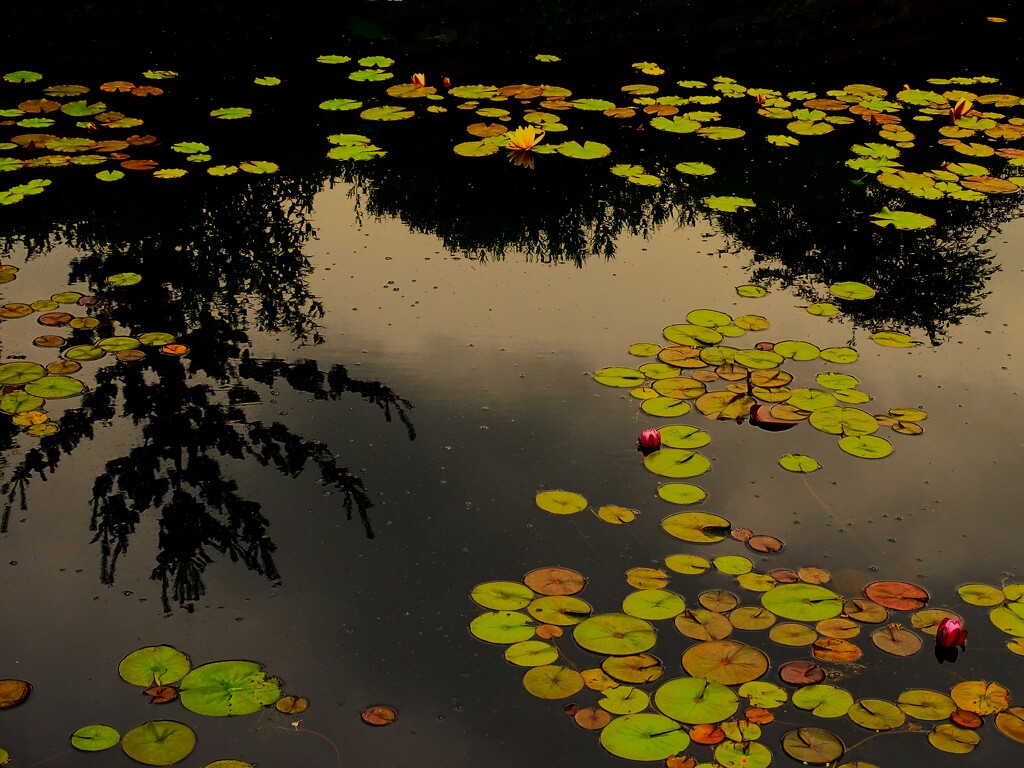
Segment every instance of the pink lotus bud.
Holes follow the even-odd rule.
[[[639,448],[651,450],[658,449],[661,443],[661,439],[658,430],[654,428],[643,430],[638,439]]]
[[[421,73],[416,73],[412,75],[411,83],[418,87],[425,87],[425,74]]]
[[[959,646],[963,646],[966,640],[967,632],[962,626],[962,622],[958,619],[946,617],[939,624],[936,633],[936,645],[942,648],[953,648]]]

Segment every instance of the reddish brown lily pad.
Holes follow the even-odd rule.
[[[612,719],[611,714],[604,710],[593,706],[588,706],[576,710],[573,717],[577,725],[587,730],[599,730],[605,727]]]
[[[896,581],[880,581],[868,585],[864,590],[866,595],[875,602],[887,608],[895,610],[916,610],[924,607],[929,597],[927,592],[922,588],[911,583]]]
[[[522,581],[535,592],[545,595],[571,595],[579,592],[584,588],[586,581],[584,576],[576,571],[570,569],[558,567],[537,568],[527,574]]]
[[[764,534],[759,534],[750,538],[745,542],[747,547],[754,551],[761,553],[773,554],[781,551],[784,547],[784,542],[776,537]]]
[[[37,321],[38,323],[45,326],[57,327],[64,326],[71,322],[73,316],[67,313],[61,312],[51,312],[38,316]]]
[[[0,709],[12,708],[21,704],[28,698],[32,690],[32,686],[28,682],[12,679],[0,680]]]
[[[723,730],[716,724],[700,724],[693,726],[689,732],[691,740],[695,743],[705,745],[715,745],[720,743],[725,740],[726,736]]]
[[[962,709],[957,709],[951,714],[950,718],[953,722],[962,727],[970,729],[976,729],[981,727],[984,722],[981,716],[973,712]]]
[[[391,707],[384,705],[374,705],[363,710],[360,715],[362,720],[366,723],[373,726],[386,726],[391,724],[397,719],[397,712]]]
[[[155,704],[160,704],[172,701],[178,697],[178,691],[176,687],[163,685],[152,687],[144,691],[144,694],[150,696],[150,703]]]
[[[795,685],[807,685],[821,683],[827,677],[824,669],[812,661],[801,660],[784,663],[779,669],[779,676],[785,682]]]

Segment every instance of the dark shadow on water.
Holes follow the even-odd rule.
[[[108,461],[92,488],[90,528],[100,549],[101,581],[114,584],[118,564],[148,512],[158,517],[159,537],[152,578],[160,583],[165,610],[176,604],[189,609],[205,595],[204,571],[217,555],[239,562],[274,583],[282,578],[275,563],[269,520],[259,502],[248,498],[228,475],[231,461],[256,462],[292,479],[314,471],[325,489],[338,494],[347,519],[358,518],[368,539],[374,536],[370,513],[372,504],[361,479],[341,463],[328,444],[304,437],[285,424],[249,415],[248,407],[264,401],[277,388],[325,401],[355,396],[381,411],[386,421],[400,420],[410,440],[415,439],[410,403],[381,382],[354,379],[340,363],[325,369],[313,360],[260,359],[251,355],[249,329],[286,333],[297,343],[318,344],[320,305],[305,283],[311,267],[302,250],[313,231],[309,219],[315,183],[306,188],[283,178],[247,186],[229,199],[197,195],[189,206],[157,205],[158,215],[138,215],[121,205],[115,215],[86,215],[53,228],[44,221],[15,235],[32,259],[67,244],[87,254],[73,264],[69,278],[93,285],[101,301],[90,313],[102,322],[95,331],[74,331],[73,343],[89,343],[109,335],[133,335],[158,327],[172,331],[191,348],[186,358],[169,358],[152,351],[142,362],[96,361],[95,382],[78,407],[60,415],[60,430],[15,460],[8,454],[1,491],[5,502],[1,530],[7,531],[12,509],[26,510],[29,484],[57,473],[63,458],[95,439],[105,423],[132,424],[135,446]],[[139,271],[145,278],[137,285],[119,289],[104,284],[105,276],[121,270]],[[37,326],[26,324],[6,326],[31,335]],[[6,425],[5,444],[13,443],[13,426]],[[12,249],[11,232],[4,232],[4,250]],[[143,210],[155,201],[139,201]]]

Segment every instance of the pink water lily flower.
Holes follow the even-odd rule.
[[[943,619],[939,624],[936,633],[936,645],[941,648],[953,648],[958,646],[963,647],[967,636],[967,631],[963,628],[961,620],[948,617]]]
[[[638,438],[638,445],[641,449],[654,450],[660,448],[661,440],[660,434],[656,428],[651,428],[643,431]]]

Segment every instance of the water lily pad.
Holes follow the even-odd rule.
[[[666,567],[675,572],[690,575],[698,575],[708,570],[711,566],[710,562],[704,558],[697,555],[689,554],[677,554],[666,556],[665,561]]]
[[[998,730],[1004,735],[1017,742],[1024,743],[1024,707],[1010,707],[1007,711],[999,713],[995,719],[995,724]]]
[[[715,174],[715,168],[706,163],[693,161],[680,163],[675,166],[675,169],[687,175],[704,176]]]
[[[733,196],[711,196],[703,199],[703,204],[714,210],[725,212],[735,212],[743,208],[748,208],[755,207],[755,203],[752,199]]]
[[[909,716],[922,720],[934,721],[947,719],[958,707],[951,697],[935,691],[920,689],[911,689],[903,692],[897,700],[897,704],[902,711]]]
[[[755,285],[742,285],[736,287],[736,293],[740,296],[747,298],[760,298],[767,295],[767,291],[762,287]]]
[[[571,158],[588,160],[601,158],[610,154],[611,150],[607,145],[597,142],[591,141],[587,141],[582,145],[575,141],[571,141],[560,145],[556,150],[561,154]]]
[[[523,584],[518,582],[504,581],[493,581],[477,585],[471,592],[471,598],[481,606],[494,610],[501,610],[514,611],[526,607],[535,597],[534,592]]]
[[[1009,691],[998,683],[979,680],[972,680],[959,683],[953,687],[950,695],[959,708],[984,716],[1000,712],[1008,708],[1010,703]]]
[[[594,375],[594,380],[607,386],[624,387],[634,387],[643,383],[647,379],[640,371],[631,368],[617,367],[608,367],[598,370]]]
[[[585,587],[586,581],[583,575],[576,571],[570,569],[557,567],[548,567],[535,569],[524,576],[523,582],[536,593],[548,595],[566,595],[578,593]]]
[[[573,492],[557,490],[538,492],[535,499],[538,507],[553,514],[573,514],[587,508],[587,500],[580,494]]]
[[[194,669],[183,678],[180,685],[180,699],[185,708],[198,714],[216,716],[242,715],[256,712],[264,707],[274,703],[282,696],[280,679],[266,676],[260,664],[250,661],[221,661],[203,665]]]
[[[111,275],[106,278],[105,282],[110,285],[121,287],[129,286],[137,284],[143,279],[140,274],[132,272],[125,272]]]
[[[524,614],[511,611],[494,611],[477,616],[470,624],[470,631],[475,637],[490,643],[507,645],[528,640],[534,636],[535,630],[532,618]]]
[[[871,636],[872,642],[879,648],[887,653],[897,656],[910,656],[916,653],[921,649],[923,644],[921,638],[914,633],[897,625],[878,629]]]
[[[797,584],[782,584],[763,594],[761,600],[764,607],[780,617],[800,621],[816,621],[836,617],[842,612],[843,606],[841,598],[834,592],[820,585],[796,583]]]
[[[839,442],[839,447],[845,452],[857,457],[869,459],[880,459],[892,453],[894,447],[886,440],[873,435],[863,435],[861,436],[849,436],[842,438]]]
[[[554,665],[544,665],[529,669],[525,674],[523,680],[524,687],[534,696],[544,699],[559,699],[571,696],[580,691],[584,685],[583,679],[579,672],[564,666]]]
[[[720,722],[732,716],[738,708],[739,700],[735,693],[725,685],[711,680],[695,677],[684,677],[671,680],[659,687],[654,696],[655,704],[660,711],[677,721],[689,724],[702,724]]]
[[[660,589],[644,589],[630,594],[623,600],[622,611],[628,615],[647,620],[659,620],[673,618],[685,610],[685,600],[676,593]]]
[[[40,397],[18,390],[0,395],[0,411],[10,414],[15,414],[27,411],[35,411],[42,407],[45,401]]]
[[[122,749],[130,758],[146,765],[163,766],[172,765],[186,758],[194,750],[196,739],[194,731],[182,722],[166,721],[150,721],[127,732],[122,739]]]
[[[0,365],[0,386],[19,386],[43,378],[46,374],[46,370],[41,364],[30,362],[13,362]]]
[[[1002,590],[985,584],[965,584],[958,588],[957,592],[962,599],[969,604],[981,606],[992,606],[1001,604],[1005,600],[1005,596]]]
[[[650,654],[642,653],[628,656],[611,656],[602,661],[601,668],[612,679],[623,683],[636,684],[650,683],[660,678],[664,672],[664,667],[660,659]]]
[[[92,752],[105,750],[117,745],[121,738],[120,733],[112,727],[100,724],[84,726],[76,730],[71,736],[72,746],[81,751]]]
[[[748,631],[754,631],[768,628],[775,623],[776,617],[769,611],[759,606],[745,606],[733,610],[729,615],[730,622],[738,629]]]
[[[598,702],[599,706],[611,713],[621,715],[638,713],[647,708],[650,699],[647,693],[640,689],[632,686],[622,685],[615,688],[606,689],[602,693],[603,697]]]
[[[799,473],[809,473],[820,469],[821,465],[814,459],[808,456],[801,454],[785,454],[779,460],[780,466],[789,471]]]
[[[576,642],[585,649],[592,652],[609,655],[628,655],[644,652],[653,647],[656,641],[656,632],[653,626],[645,620],[624,614],[610,613],[594,616],[575,626],[573,636]]]
[[[580,598],[562,595],[536,597],[527,607],[527,612],[539,622],[559,626],[569,626],[577,624],[592,614],[592,607]]]
[[[723,768],[767,768],[772,761],[772,754],[769,748],[758,742],[745,742],[739,743],[727,741],[717,746],[714,753],[715,761]]]
[[[894,703],[880,699],[860,699],[849,709],[848,714],[851,720],[863,727],[872,730],[879,731],[890,730],[901,726],[905,720],[905,715]]]
[[[696,543],[713,543],[721,541],[728,537],[732,524],[726,519],[717,515],[704,512],[686,512],[672,515],[662,520],[661,527],[670,535],[681,540]]]
[[[755,647],[734,640],[717,640],[704,642],[689,648],[682,656],[682,666],[690,675],[726,685],[736,685],[754,680],[764,674],[768,667],[767,655]]]
[[[844,716],[854,703],[854,698],[849,692],[842,688],[828,684],[816,684],[803,687],[794,692],[792,698],[794,705],[801,709],[811,710],[814,715],[825,718],[832,718]]]
[[[729,636],[733,630],[733,626],[726,616],[720,613],[705,609],[689,609],[676,617],[674,622],[678,631],[685,636],[696,640],[705,641],[720,640]]]
[[[236,107],[230,108],[222,108],[216,109],[210,112],[210,116],[219,119],[241,119],[250,117],[253,114],[251,108]]]
[[[673,478],[688,478],[697,476],[709,470],[711,466],[710,461],[702,455],[694,451],[670,448],[663,448],[646,456],[644,460],[645,466],[652,472],[661,476]]]
[[[414,117],[414,111],[395,105],[384,105],[386,106],[372,107],[361,112],[359,116],[362,119],[370,121],[396,121],[408,119]]]
[[[615,719],[601,731],[600,742],[607,751],[620,758],[642,761],[662,761],[686,749],[690,743],[690,738],[686,731],[677,722],[663,715],[650,713],[626,714]]]
[[[25,702],[32,692],[32,688],[31,684],[25,681],[13,679],[0,680],[0,710],[12,708]]]
[[[945,752],[956,754],[965,754],[971,752],[980,741],[980,737],[972,730],[960,727],[952,723],[944,723],[935,727],[928,735],[929,743],[935,748]]]
[[[84,382],[65,376],[48,375],[24,386],[24,391],[30,395],[47,399],[54,399],[72,397],[81,394],[85,387]]]
[[[882,211],[876,214],[872,214],[873,223],[881,227],[892,226],[897,229],[921,229],[933,226],[937,221],[933,218],[925,215],[903,210],[891,211],[887,207],[883,207]]]

